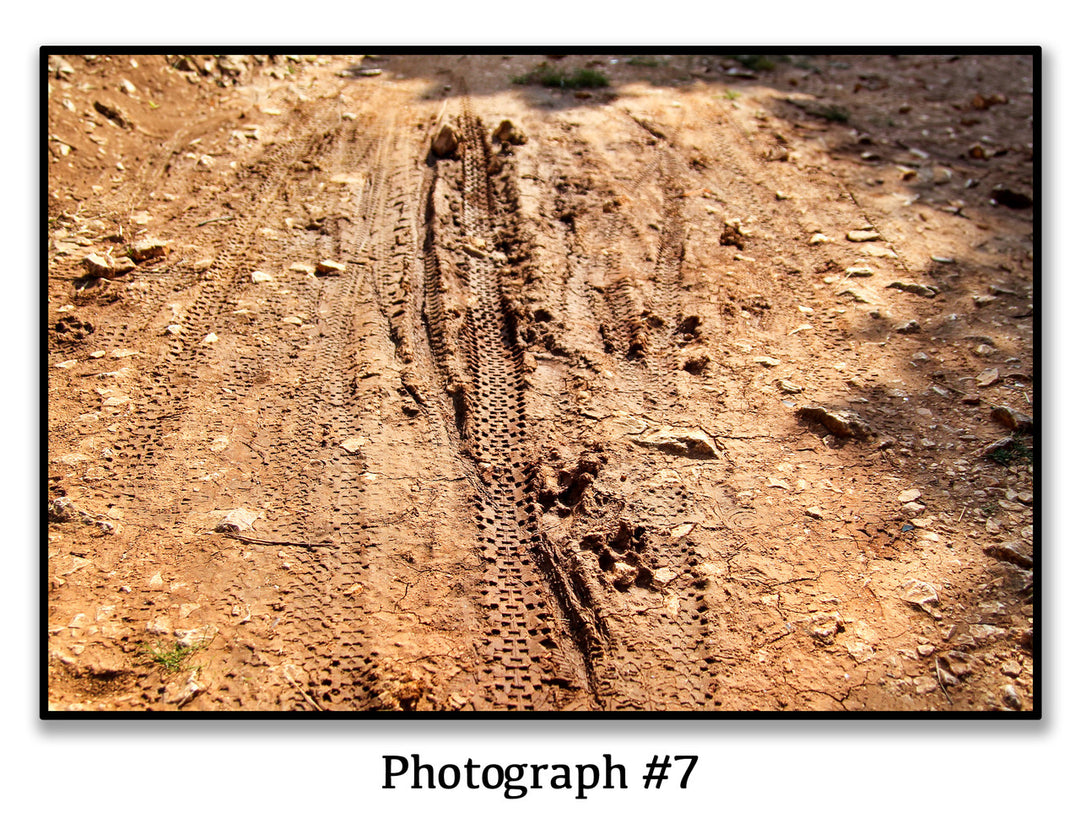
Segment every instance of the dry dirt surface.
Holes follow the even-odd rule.
[[[280,56],[48,55],[47,60],[47,495],[47,705],[49,711],[1014,711],[1036,711],[1035,340],[1035,55],[707,56]]]

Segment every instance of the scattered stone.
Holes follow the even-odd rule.
[[[620,561],[616,561],[611,571],[612,577],[612,583],[618,590],[625,590],[635,583],[638,575],[638,568],[625,562]]]
[[[459,136],[453,128],[449,124],[444,124],[432,141],[431,146],[431,150],[434,155],[439,158],[456,158],[458,154],[458,149],[461,141]]]
[[[994,368],[983,370],[976,378],[976,383],[978,387],[988,387],[997,382],[1000,376],[998,369]]]
[[[211,332],[204,337],[202,341],[203,344],[212,344],[217,342],[219,338],[215,333]]]
[[[849,437],[859,439],[866,439],[875,433],[868,423],[861,417],[853,412],[837,410],[830,410],[816,406],[800,407],[796,412],[796,416],[809,422],[819,424],[833,435],[840,437]]]
[[[999,691],[1001,701],[1004,706],[1012,710],[1020,710],[1022,707],[1022,702],[1014,687],[1010,684],[1005,684]]]
[[[928,298],[932,298],[936,296],[938,292],[937,288],[921,284],[895,281],[887,285],[887,288],[894,288]]]
[[[236,508],[228,513],[224,518],[215,528],[215,532],[225,532],[240,533],[251,529],[254,522],[260,518],[258,514],[244,508]]]
[[[173,634],[176,638],[179,645],[189,648],[212,641],[219,630],[217,626],[211,625],[204,626],[188,630],[178,629],[174,630]]]
[[[811,637],[820,643],[828,645],[833,643],[840,626],[840,617],[837,612],[813,615],[808,625],[808,631]]]
[[[939,684],[936,677],[924,676],[918,676],[913,679],[916,689],[916,694],[921,695],[926,695],[938,689]]]
[[[781,364],[780,360],[767,356],[752,356],[752,361],[767,367],[775,367]]]
[[[935,647],[931,644],[921,644],[917,646],[917,653],[922,657],[929,657],[935,652]]]
[[[1022,568],[1029,569],[1033,568],[1033,560],[1032,551],[1024,541],[1013,541],[1001,544],[997,543],[984,546],[984,553],[993,558],[1009,562]]]
[[[935,608],[940,602],[935,588],[928,583],[919,580],[911,579],[902,585],[901,599],[913,606],[921,609],[929,614],[933,614]]]
[[[110,279],[120,274],[125,274],[135,268],[135,264],[127,258],[115,259],[108,255],[92,254],[84,257],[81,264],[89,277]]]
[[[354,436],[344,440],[339,444],[347,453],[354,455],[358,453],[364,445],[368,444],[368,438],[361,436]]]
[[[133,122],[128,118],[116,107],[100,101],[95,101],[93,107],[101,114],[117,125],[125,129],[134,127]]]
[[[882,237],[877,231],[869,230],[853,230],[848,232],[846,236],[849,241],[854,242],[866,242],[878,240]]]
[[[898,325],[894,328],[897,333],[907,334],[919,332],[921,328],[919,322],[913,319]]]
[[[824,518],[824,511],[820,507],[816,506],[806,508],[805,513],[812,518],[820,520]]]
[[[903,511],[909,516],[913,517],[918,515],[923,512],[927,507],[915,501],[906,503],[902,507]]]
[[[502,144],[523,145],[527,142],[527,138],[524,133],[509,120],[504,119],[499,125],[493,133],[492,137],[494,141]]]
[[[1000,185],[991,190],[991,199],[993,202],[1011,209],[1021,210],[1033,207],[1032,197],[1010,189]]]
[[[173,324],[166,327],[166,332],[170,335],[175,336],[179,335],[182,331],[182,326],[177,324]]]
[[[251,275],[251,279],[253,283],[273,282],[275,279],[271,274],[261,271],[254,271]]]
[[[1002,664],[1001,670],[1003,674],[1009,677],[1016,678],[1021,674],[1022,668],[1020,664],[1014,660],[1009,660]]]
[[[197,672],[193,670],[182,684],[172,680],[166,684],[164,698],[167,703],[176,705],[179,709],[186,705],[205,689],[196,679]]]
[[[298,325],[298,326],[303,324],[303,320],[296,316],[287,316],[282,318],[282,322],[288,324]]]
[[[632,439],[636,444],[683,456],[704,459],[720,459],[720,453],[713,438],[701,429],[690,429],[666,426]]]
[[[896,497],[900,504],[904,504],[918,500],[921,496],[921,492],[917,489],[912,488],[902,492]]]
[[[311,275],[315,275],[315,269],[312,265],[296,262],[289,266],[289,271]]]
[[[130,258],[136,262],[142,262],[154,258],[160,257],[166,254],[169,250],[169,243],[158,239],[150,238],[137,242],[128,248],[127,253]]]
[[[346,271],[346,265],[327,259],[325,259],[316,264],[315,271],[317,275],[339,274]]]
[[[785,379],[777,380],[777,384],[781,391],[788,394],[795,394],[800,393],[804,390],[803,387]]]
[[[862,663],[871,659],[874,655],[874,650],[872,646],[864,642],[857,640],[853,640],[846,644],[845,647],[848,653],[856,663]]]
[[[874,275],[874,271],[871,267],[864,265],[851,266],[845,270],[845,274],[849,277],[870,277]]]
[[[1000,423],[1009,429],[1015,431],[1019,430],[1027,433],[1031,433],[1033,429],[1033,422],[1031,417],[1006,406],[998,406],[991,409],[991,418]]]
[[[818,232],[811,236],[809,243],[811,245],[818,245],[831,242],[831,239],[823,233]]]

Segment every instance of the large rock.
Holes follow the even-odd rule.
[[[797,409],[796,415],[807,422],[819,424],[832,434],[838,437],[849,437],[857,439],[866,439],[873,435],[874,431],[865,420],[853,412],[841,410],[831,410],[816,406],[808,406]]]
[[[713,438],[701,429],[670,427],[666,426],[633,438],[639,445],[682,456],[701,459],[720,459],[720,452]]]
[[[450,125],[446,124],[440,130],[432,141],[431,146],[432,153],[437,157],[442,158],[456,158],[460,142],[460,138],[457,133]]]

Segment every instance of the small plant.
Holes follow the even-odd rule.
[[[609,87],[609,81],[603,73],[597,70],[588,68],[579,69],[570,74],[544,63],[543,63],[525,75],[517,76],[511,79],[512,83],[520,85],[537,84],[548,87],[553,87],[575,89]]]
[[[850,118],[850,113],[844,108],[834,105],[829,105],[822,108],[818,115],[826,120],[830,122],[847,123]]]
[[[633,56],[625,62],[631,66],[654,68],[664,65],[668,62],[648,56]]]
[[[776,65],[775,57],[763,55],[734,55],[729,56],[743,65],[746,69],[757,72],[762,72],[774,69]]]
[[[177,642],[171,646],[163,645],[159,640],[153,648],[143,645],[137,654],[146,658],[149,662],[159,666],[167,673],[172,674],[188,670],[191,666],[191,659],[193,655],[203,648],[205,644],[195,644],[187,646]]]
[[[742,95],[738,92],[728,87],[723,94],[724,98],[730,101],[735,101]]]
[[[1003,466],[1008,466],[1018,461],[1030,463],[1034,458],[1033,451],[1024,444],[1015,433],[1008,443],[994,450],[987,455],[989,459]]]

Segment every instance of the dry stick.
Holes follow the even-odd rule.
[[[291,676],[286,670],[283,670],[285,678],[291,685],[295,687],[302,697],[317,711],[323,711],[323,708],[308,695]]]
[[[333,547],[334,543],[289,542],[291,541],[268,540],[260,539],[244,536],[230,530],[220,529],[214,531],[233,539],[246,543],[251,544],[273,546],[288,546],[309,548],[324,547]]]
[[[942,679],[941,672],[940,659],[935,656],[935,667],[938,683],[949,704],[952,705],[952,701],[949,695],[945,684]]]
[[[234,220],[236,218],[233,216],[222,216],[220,217],[214,218],[203,221],[197,224],[197,227],[201,227],[212,223],[228,221]]]

